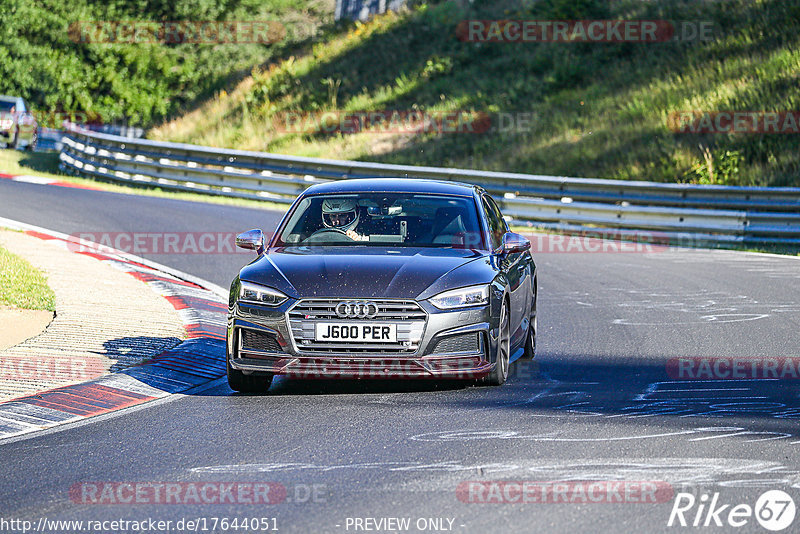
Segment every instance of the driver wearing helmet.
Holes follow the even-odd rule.
[[[356,202],[352,199],[325,199],[322,204],[322,220],[325,227],[342,231],[351,239],[355,241],[365,241],[370,240],[368,236],[357,233],[355,229],[359,222],[359,211]]]

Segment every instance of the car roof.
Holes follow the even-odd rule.
[[[21,97],[10,96],[4,95],[0,95],[0,100],[5,101],[12,101],[16,102],[21,99],[19,98]]]
[[[305,191],[303,195],[340,193],[393,192],[433,194],[442,194],[472,197],[476,186],[464,183],[412,178],[371,178],[369,179],[343,179],[314,185]]]

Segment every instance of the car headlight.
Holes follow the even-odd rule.
[[[428,300],[438,309],[449,309],[472,306],[485,305],[489,303],[489,285],[480,285],[446,291],[438,294]]]
[[[289,298],[280,291],[263,286],[246,282],[240,282],[239,296],[238,301],[259,304],[270,306],[278,306]]]

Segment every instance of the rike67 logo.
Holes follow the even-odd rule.
[[[698,499],[694,494],[681,492],[677,494],[666,526],[699,527],[708,527],[712,526],[734,528],[739,528],[752,523],[754,519],[762,527],[770,531],[783,531],[793,523],[796,513],[795,503],[790,495],[780,490],[770,490],[759,496],[754,506],[744,503],[735,504],[723,503],[718,492],[711,496],[704,492]]]

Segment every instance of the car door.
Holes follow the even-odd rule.
[[[510,316],[512,332],[512,346],[516,346],[523,342],[527,329],[527,322],[530,306],[531,283],[530,278],[530,266],[525,252],[518,252],[502,256],[498,256],[500,268],[508,277],[510,292]],[[495,202],[488,194],[483,194],[482,199],[483,208],[489,228],[491,246],[495,252],[502,248],[503,236],[509,231],[500,211]]]

